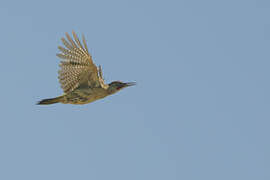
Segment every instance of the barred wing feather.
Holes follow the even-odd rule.
[[[62,52],[56,55],[65,61],[61,61],[60,66],[59,74],[58,78],[62,88],[65,93],[71,92],[76,88],[81,85],[86,85],[90,87],[100,86],[100,79],[98,74],[98,70],[96,66],[93,62],[91,55],[89,54],[84,36],[82,37],[83,41],[83,46],[75,33],[76,32],[72,32],[74,40],[70,37],[68,33],[66,33],[67,40],[64,38],[61,39],[65,47],[66,48],[59,46],[58,49]]]

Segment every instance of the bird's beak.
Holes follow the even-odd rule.
[[[125,87],[132,86],[136,85],[136,82],[127,82],[129,83],[125,83]]]

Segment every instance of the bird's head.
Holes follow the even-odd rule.
[[[110,94],[113,94],[126,87],[135,85],[137,83],[133,82],[130,82],[126,83],[118,81],[114,81],[110,83],[109,86],[108,90]]]

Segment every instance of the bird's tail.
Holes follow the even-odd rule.
[[[38,102],[37,105],[46,105],[53,104],[61,102],[61,101],[63,98],[63,96],[59,96],[59,97],[47,99],[44,99]]]

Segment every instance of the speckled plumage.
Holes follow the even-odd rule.
[[[61,53],[58,53],[57,56],[63,60],[59,63],[60,69],[58,78],[64,93],[63,95],[55,98],[42,100],[37,104],[51,104],[60,102],[66,104],[86,104],[105,97],[116,92],[125,87],[130,86],[135,84],[133,83],[123,83],[119,81],[115,81],[115,83],[111,83],[111,86],[105,83],[103,78],[101,66],[97,67],[93,62],[92,58],[88,50],[85,38],[82,36],[83,45],[77,36],[74,31],[72,33],[74,40],[66,32],[66,38],[68,39],[62,38],[61,40],[65,47],[57,46]]]
[[[72,32],[75,42],[71,38],[68,33],[66,33],[67,41],[63,38],[61,39],[63,43],[67,49],[60,46],[58,48],[62,53],[56,55],[60,58],[65,60],[60,63],[59,77],[59,81],[64,92],[68,93],[72,91],[80,85],[86,84],[90,87],[96,87],[100,86],[100,78],[98,75],[98,70],[96,66],[93,62],[92,58],[88,51],[85,39],[83,35],[83,40],[84,48],[81,44],[75,32]]]

